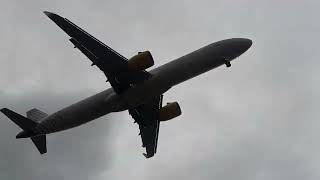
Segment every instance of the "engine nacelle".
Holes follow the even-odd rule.
[[[152,56],[150,52],[148,51],[144,51],[146,52],[140,52],[136,55],[129,59],[128,63],[128,67],[130,71],[137,72],[142,71],[154,65],[154,61]]]
[[[174,103],[169,103],[165,106],[160,109],[159,112],[159,120],[162,121],[167,121],[172,119],[182,114],[181,109],[178,103],[176,102],[172,102]]]

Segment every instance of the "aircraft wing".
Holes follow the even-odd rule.
[[[53,21],[65,32],[71,37],[70,40],[73,44],[75,48],[77,48],[92,61],[92,65],[96,65],[101,71],[103,71],[111,85],[114,88],[115,92],[119,94],[129,88],[132,83],[136,82],[149,77],[150,75],[147,71],[137,72],[128,72],[128,60],[124,57],[100,41],[76,25],[67,19],[53,13],[44,11],[44,13]]]
[[[129,111],[130,115],[134,118],[135,122],[139,124],[140,133],[142,141],[142,147],[146,148],[146,153],[142,154],[147,158],[153,157],[155,153],[156,153],[158,140],[160,122],[158,118],[159,110],[162,106],[162,99],[163,95],[162,95],[157,98],[156,98],[145,104],[133,109],[129,109]]]

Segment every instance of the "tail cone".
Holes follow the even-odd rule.
[[[17,133],[16,139],[25,138],[29,138],[33,136],[35,136],[35,134],[33,132],[29,131],[24,131],[20,132],[18,135]]]

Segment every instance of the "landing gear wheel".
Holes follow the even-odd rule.
[[[231,65],[230,61],[226,61],[225,63],[226,67],[231,67]]]

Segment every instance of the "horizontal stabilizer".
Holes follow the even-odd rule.
[[[16,124],[22,129],[25,130],[29,130],[33,128],[37,125],[37,123],[17,113],[13,111],[6,108],[1,109],[0,111],[4,114]]]
[[[31,137],[32,142],[34,143],[40,153],[41,154],[45,154],[47,152],[46,141],[46,135],[41,135],[39,136]]]

